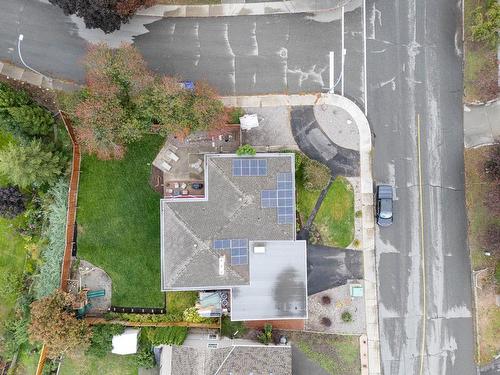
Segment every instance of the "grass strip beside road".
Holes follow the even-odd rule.
[[[337,177],[330,187],[315,218],[314,223],[316,229],[320,235],[322,244],[327,246],[340,247],[346,247],[354,240],[354,194],[353,189],[348,180],[343,177]]]
[[[160,197],[149,185],[149,180],[152,162],[164,140],[157,136],[146,136],[144,139],[129,146],[126,156],[121,160],[99,160],[94,156],[85,156],[82,162],[77,219],[78,223],[78,256],[105,270],[112,279],[113,287],[112,304],[120,306],[151,307],[164,307],[163,294],[160,290],[160,226],[159,207]]]
[[[468,236],[472,267],[473,271],[482,271],[476,275],[476,281],[481,288],[476,288],[476,306],[478,318],[476,330],[477,329],[479,338],[478,357],[480,365],[488,364],[497,354],[500,350],[500,342],[498,338],[500,334],[500,310],[496,305],[495,299],[498,292],[498,281],[495,281],[495,269],[499,267],[497,258],[485,255],[485,249],[482,244],[481,237],[486,231],[490,225],[500,225],[500,220],[494,217],[485,203],[488,192],[494,187],[494,183],[488,179],[484,172],[484,164],[492,146],[465,150],[465,164],[466,200],[468,220]]]

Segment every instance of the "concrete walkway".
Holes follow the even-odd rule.
[[[313,13],[329,11],[342,7],[348,4],[352,0],[285,0],[283,1],[270,1],[246,3],[242,2],[204,5],[156,5],[151,7],[138,10],[135,14],[140,16],[161,17],[216,17],[239,16],[302,13]]]
[[[464,106],[464,144],[466,148],[471,148],[494,143],[500,141],[500,102],[497,101],[490,104],[479,106]]]
[[[0,61],[0,74],[12,79],[25,82],[35,86],[47,89],[51,89],[65,91],[73,91],[82,87],[72,82],[50,78],[38,73],[36,73],[28,69],[17,66],[8,62]]]
[[[354,102],[342,96],[331,94],[320,94],[310,95],[277,95],[221,97],[226,106],[243,107],[301,106],[328,105],[341,108],[349,114],[358,127],[359,134],[361,195],[362,199],[362,238],[364,285],[366,317],[368,365],[368,374],[377,375],[381,373],[377,290],[376,267],[375,258],[374,233],[373,196],[372,163],[371,157],[372,143],[370,127],[364,114]]]

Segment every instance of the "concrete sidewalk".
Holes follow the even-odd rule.
[[[479,106],[464,106],[464,144],[466,148],[471,148],[494,143],[500,141],[500,102],[497,101],[490,104]]]
[[[372,146],[371,131],[366,117],[359,107],[352,101],[342,96],[331,94],[320,94],[310,95],[273,95],[225,97],[221,98],[226,106],[241,107],[301,106],[328,105],[342,108],[349,114],[358,127],[359,134],[361,194],[362,198],[362,239],[365,305],[367,340],[366,347],[361,349],[363,353],[367,349],[368,357],[368,368],[362,367],[362,374],[379,375],[381,371],[378,311],[376,266],[374,236],[375,232],[374,225],[372,164],[371,156]]]
[[[215,17],[238,16],[261,15],[300,13],[315,13],[333,10],[347,5],[351,0],[286,0],[282,1],[270,1],[250,3],[241,2],[231,3],[199,5],[156,5],[151,7],[138,10],[135,14],[139,16],[162,17]]]
[[[0,61],[0,74],[12,79],[25,82],[29,84],[50,90],[73,91],[80,89],[81,86],[72,82],[50,78],[40,74],[24,68],[22,68],[8,62]]]

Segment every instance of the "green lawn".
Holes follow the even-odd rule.
[[[303,172],[302,167],[296,174],[297,205],[297,212],[298,210],[303,226],[311,214],[322,191],[318,191],[312,192],[308,191],[304,188],[303,179]]]
[[[149,187],[150,165],[163,143],[163,139],[157,136],[147,136],[141,141],[129,146],[124,160],[102,161],[93,156],[85,156],[82,161],[77,218],[78,222],[78,256],[104,269],[111,277],[113,284],[112,304],[120,306],[159,307],[164,306],[164,296],[160,289],[160,213],[159,208],[160,196]]]
[[[354,240],[354,193],[351,185],[344,177],[337,177],[329,189],[315,218],[314,223],[316,229],[319,233],[323,244],[328,246],[345,247],[349,245]]]
[[[167,292],[167,313],[172,314],[182,314],[187,308],[195,306],[195,304],[198,298],[198,292],[194,291],[178,291],[176,292]]]
[[[103,358],[99,358],[92,356],[83,356],[73,359],[68,357],[64,359],[59,372],[60,375],[93,375],[97,374],[116,375],[138,375],[138,367],[135,359],[135,355],[121,355],[109,354]]]
[[[15,229],[17,221],[21,220],[21,215],[14,219],[7,219],[0,217],[0,289],[4,290],[9,279],[8,280],[9,275],[20,274],[22,275],[26,252],[24,247],[25,242],[21,236],[17,233]],[[0,322],[3,322],[12,310],[15,304],[15,296],[4,298],[2,296],[2,303],[0,303]],[[0,334],[3,330],[3,324],[0,324]]]
[[[353,336],[304,333],[294,332],[286,335],[288,335],[292,345],[294,345],[311,360],[315,362],[327,372],[332,375],[352,375],[360,373],[359,336]]]

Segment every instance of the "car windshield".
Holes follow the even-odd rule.
[[[392,216],[392,200],[388,199],[381,199],[380,206],[380,217],[386,219],[390,219]]]

